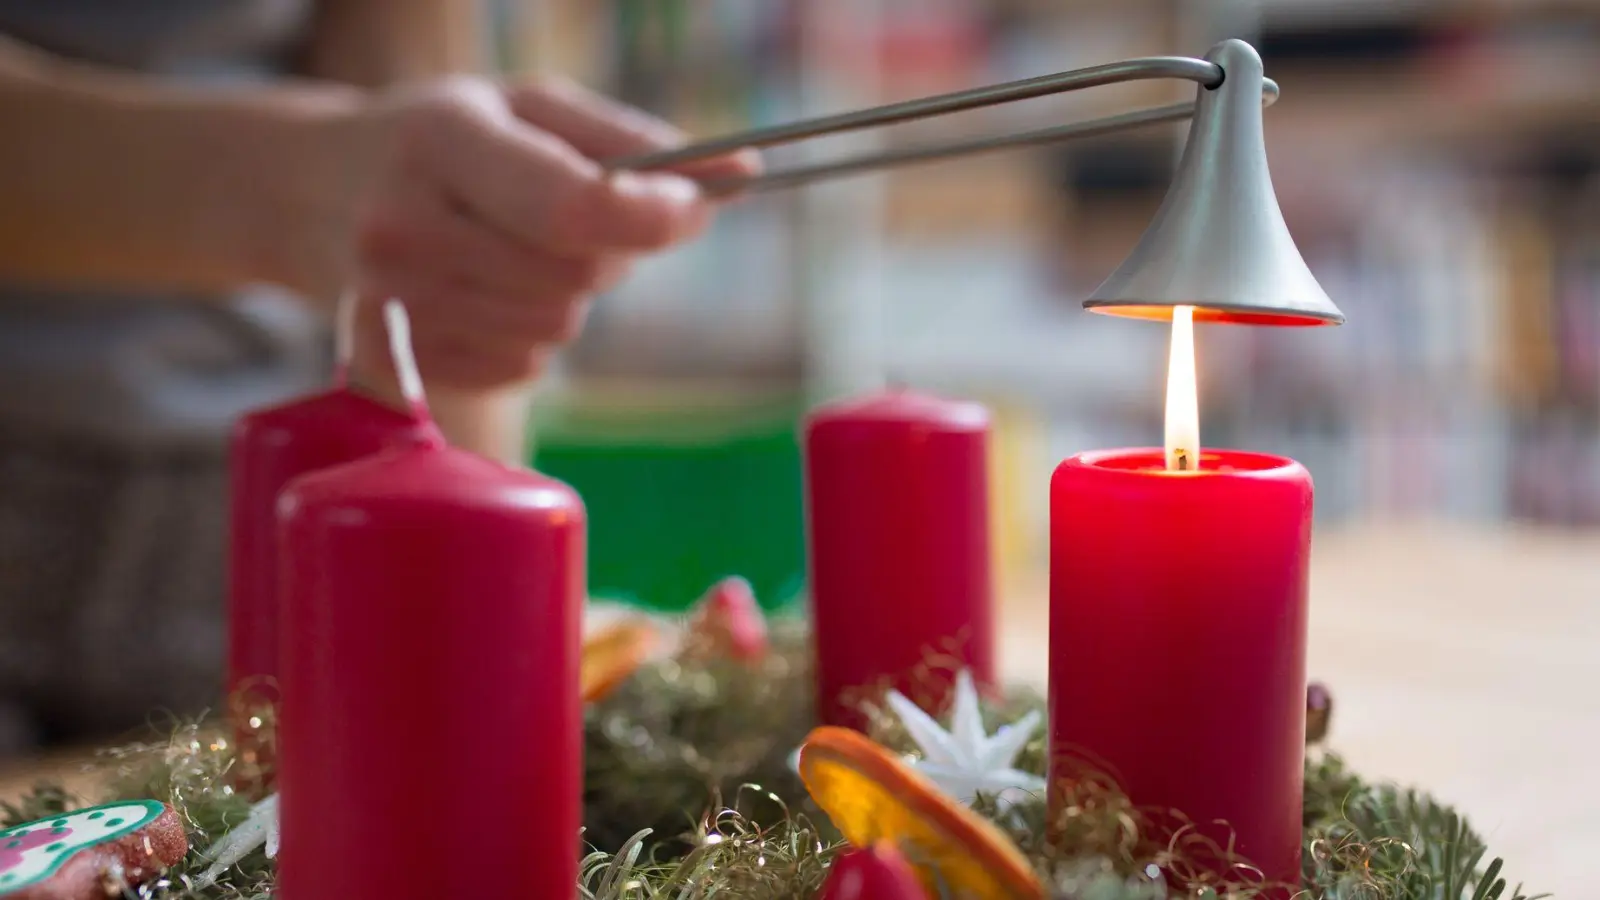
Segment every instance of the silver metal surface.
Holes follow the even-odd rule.
[[[1225,82],[1224,69],[1212,61],[1181,57],[1153,57],[1131,60],[747,131],[668,151],[607,161],[608,168],[641,171],[671,167],[719,156],[740,149],[770,147],[823,136],[878,127],[1121,82],[1167,78],[1193,81],[1203,88],[1215,88]],[[761,191],[792,187],[820,180],[893,167],[1026,146],[1037,146],[1164,122],[1178,121],[1194,114],[1195,104],[1183,103],[1126,113],[1058,127],[856,157],[796,169],[780,170],[747,180],[707,182],[703,186],[713,194]],[[1278,96],[1277,84],[1263,80],[1263,102],[1270,105]]]
[[[1067,125],[1007,135],[973,139],[858,156],[830,162],[776,171],[751,180],[708,181],[702,185],[713,196],[743,192],[759,192],[794,187],[818,181],[902,166],[1030,146],[1043,146],[1078,138],[1085,138],[1158,123],[1181,121],[1194,115],[1195,103],[1180,103],[1114,115]]]
[[[1185,151],[1162,206],[1132,254],[1083,305],[1095,311],[1135,318],[1170,320],[1173,306],[1195,306],[1194,320],[1261,325],[1322,325],[1343,323],[1344,316],[1318,284],[1297,249],[1285,223],[1270,178],[1263,131],[1263,66],[1257,51],[1244,41],[1228,40],[1213,47],[1206,57],[1228,73],[1218,88],[1200,92]]]

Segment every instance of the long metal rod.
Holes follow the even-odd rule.
[[[640,171],[667,168],[718,156],[740,149],[770,147],[823,136],[895,124],[1055,94],[1129,81],[1173,78],[1192,81],[1206,88],[1217,88],[1226,76],[1221,67],[1206,60],[1182,57],[1153,57],[1124,61],[747,131],[660,153],[614,159],[607,162],[608,168]],[[1192,117],[1194,103],[1182,103],[1130,112],[1041,130],[899,150],[772,172],[750,180],[708,182],[705,189],[715,194],[773,190],[866,171],[1026,146],[1037,146]],[[1278,97],[1278,86],[1269,79],[1265,83],[1265,101],[1269,106]]]
[[[752,179],[704,182],[703,189],[712,196],[783,189],[823,180],[902,166],[1029,146],[1043,146],[1074,139],[1091,137],[1143,126],[1183,120],[1192,117],[1194,103],[1181,103],[1135,111],[1066,125],[1001,136],[980,138],[853,157],[836,161],[781,170]]]

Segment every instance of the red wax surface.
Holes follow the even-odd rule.
[[[1053,784],[1087,761],[1114,774],[1136,805],[1183,812],[1204,834],[1225,844],[1227,832],[1210,823],[1226,819],[1237,839],[1236,851],[1261,869],[1269,883],[1299,883],[1303,768],[1305,740],[1307,586],[1313,491],[1309,472],[1291,459],[1233,451],[1204,452],[1197,473],[1166,473],[1161,450],[1122,450],[1082,454],[1059,465],[1051,484],[1051,571],[1049,713]]]
[[[279,654],[279,611],[276,506],[278,496],[288,482],[302,475],[374,454],[389,444],[421,433],[417,420],[342,387],[256,412],[239,421],[232,436],[230,455],[230,515],[228,697],[234,697],[247,688],[251,700],[275,701]]]
[[[446,446],[438,437],[299,479],[285,493],[281,503],[285,620],[278,777],[282,838],[277,896],[281,900],[436,900],[440,897],[571,898],[577,878],[582,788],[582,712],[579,694],[580,631],[585,591],[585,513],[578,495],[558,481]]]
[[[822,723],[862,729],[866,722],[847,703],[859,689],[891,681],[900,691],[937,709],[947,702],[955,666],[969,667],[979,687],[993,688],[993,626],[987,458],[989,415],[983,406],[902,390],[893,390],[816,409],[805,425],[805,457],[811,605],[817,666],[819,716]],[[934,651],[950,669],[915,677]]]
[[[894,842],[883,840],[869,848],[853,849],[842,854],[832,863],[821,891],[821,900],[930,900],[915,871]]]

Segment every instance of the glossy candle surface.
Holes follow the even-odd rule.
[[[1299,881],[1306,683],[1307,584],[1313,491],[1310,476],[1300,464],[1280,457],[1230,451],[1203,453],[1199,472],[1166,472],[1161,449],[1086,453],[1062,462],[1052,479],[1049,713],[1053,784],[1062,784],[1085,760],[1114,774],[1136,805],[1184,812],[1207,835],[1224,842],[1227,835],[1208,822],[1227,820],[1237,838],[1236,848],[1274,883]]]
[[[577,877],[582,782],[579,647],[585,588],[585,514],[579,497],[560,482],[446,446],[437,437],[306,477],[291,485],[281,500],[285,621],[279,749],[282,837],[278,889],[280,900],[433,900],[440,897],[571,897]],[[427,873],[436,865],[450,866],[444,881]]]
[[[993,628],[988,485],[989,415],[983,406],[904,390],[892,390],[819,408],[807,420],[804,439],[811,603],[817,668],[819,713],[822,723],[860,728],[865,722],[848,704],[856,690],[890,681],[902,691],[937,708],[948,699],[951,672],[942,667],[935,679],[914,676],[934,651],[945,664],[968,666],[980,686],[993,687]]]
[[[228,696],[235,699],[248,688],[248,701],[274,701],[279,658],[278,554],[276,508],[278,495],[290,481],[305,474],[374,454],[393,442],[418,435],[420,427],[415,419],[341,387],[247,415],[234,428],[230,450],[230,514]]]

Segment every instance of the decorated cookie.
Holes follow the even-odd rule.
[[[719,655],[747,663],[758,662],[768,654],[769,644],[766,620],[749,582],[741,577],[730,577],[717,582],[697,603],[690,624],[690,650],[694,653]]]
[[[149,881],[164,868],[178,862],[189,849],[181,822],[173,811],[156,801],[126,801],[87,808],[0,831],[0,896],[9,900],[87,900],[120,895],[125,887]]]
[[[580,689],[583,702],[590,703],[603,699],[647,661],[651,653],[663,639],[660,628],[648,619],[638,618],[618,622],[587,638],[583,643],[580,664]]]
[[[869,849],[886,840],[903,849],[919,873],[926,890],[937,895],[942,884],[955,896],[985,898],[989,900],[1044,900],[1044,888],[1024,855],[998,827],[940,791],[934,783],[907,765],[894,753],[854,730],[825,726],[813,730],[801,747],[799,770],[808,792],[852,846]]]

